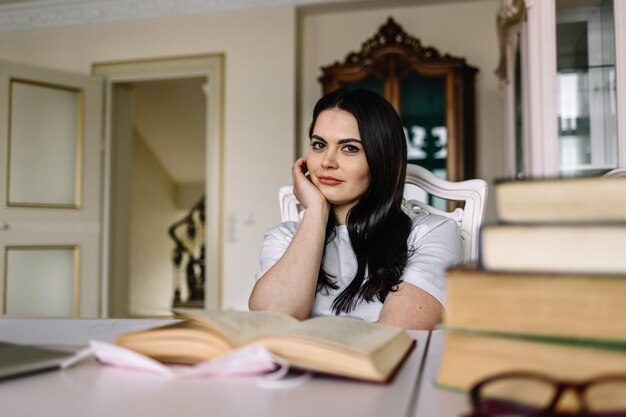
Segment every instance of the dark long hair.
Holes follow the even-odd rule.
[[[380,95],[365,89],[339,89],[322,97],[315,106],[308,138],[312,137],[317,118],[322,111],[335,108],[350,112],[356,119],[371,177],[370,185],[354,207],[348,213],[346,223],[352,247],[355,253],[358,265],[355,277],[333,302],[332,307],[336,314],[352,311],[360,300],[371,301],[376,297],[383,303],[390,291],[396,291],[409,255],[407,240],[411,230],[411,220],[402,210],[402,203],[406,168],[407,148],[403,128],[399,117],[394,108]],[[331,275],[320,268],[317,286],[319,291],[338,288]],[[326,227],[326,244],[335,237],[335,220],[331,214]]]

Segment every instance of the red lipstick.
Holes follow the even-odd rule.
[[[321,184],[333,186],[333,185],[337,185],[343,182],[343,181],[337,178],[329,176],[319,176],[318,179]]]

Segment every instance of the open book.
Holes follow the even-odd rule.
[[[285,315],[267,312],[254,312],[178,309],[173,311],[185,320],[179,323],[158,328],[123,334],[115,340],[116,344],[151,357],[162,362],[192,364],[218,357],[244,345],[260,344],[273,353],[285,359],[293,367],[324,373],[377,382],[388,382],[413,347],[413,342],[405,330],[392,326],[366,322],[354,319],[335,317],[322,317],[301,321]]]

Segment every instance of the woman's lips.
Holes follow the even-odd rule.
[[[334,177],[325,176],[322,176],[318,177],[318,179],[321,184],[328,185],[337,185],[343,182],[343,181]]]

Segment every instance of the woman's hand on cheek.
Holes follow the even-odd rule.
[[[302,206],[306,209],[309,207],[319,205],[321,208],[328,209],[329,203],[320,191],[304,173],[307,172],[306,159],[304,158],[300,158],[293,164],[292,173],[294,184],[294,194]]]

